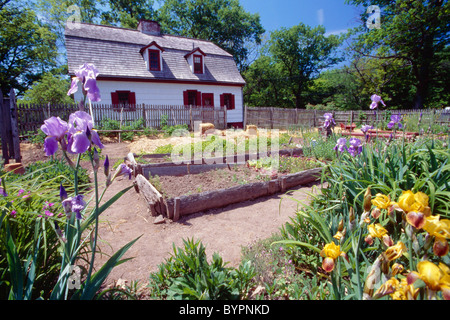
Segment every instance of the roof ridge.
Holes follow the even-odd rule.
[[[133,31],[138,33],[141,34],[142,32],[136,29],[122,27],[110,25],[97,24],[93,23],[82,22],[78,22],[78,24],[87,25],[97,27],[103,27],[122,30]],[[163,33],[161,31],[161,37],[165,36],[170,37],[181,38],[191,40],[207,42],[217,45],[217,44],[210,40],[198,38],[195,38],[186,36],[178,35]],[[159,37],[156,35],[151,35],[151,36],[155,37]],[[78,37],[82,37],[84,36],[80,36]],[[117,42],[121,42],[123,41],[119,41]],[[67,24],[66,27],[67,29]]]

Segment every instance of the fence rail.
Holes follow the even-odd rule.
[[[450,112],[443,109],[405,110],[360,110],[338,111],[309,110],[301,109],[263,107],[245,107],[245,124],[250,125],[256,125],[260,127],[275,129],[288,129],[294,127],[317,127],[322,125],[324,120],[324,114],[328,112],[332,113],[337,124],[341,123],[346,124],[355,123],[359,125],[366,124],[376,124],[390,122],[390,115],[399,114],[405,116],[414,116],[418,118],[422,112],[422,123],[431,123],[446,126],[450,125]]]
[[[116,106],[118,105],[94,104],[92,109],[95,126],[99,129],[104,129],[107,120],[112,120],[117,121],[123,126],[127,126],[138,120],[143,119],[143,126],[146,128],[161,128],[164,124],[171,125],[187,125],[192,128],[195,121],[207,122],[212,123],[219,129],[225,129],[227,121],[226,114],[226,110],[222,108],[218,109],[188,106],[162,105],[147,105],[143,104]],[[18,126],[19,136],[24,137],[36,133],[45,120],[52,116],[57,116],[66,121],[68,120],[69,115],[80,108],[74,104],[49,105],[21,104],[17,104]],[[89,105],[85,111],[90,112]]]

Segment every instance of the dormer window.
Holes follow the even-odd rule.
[[[193,56],[194,62],[194,73],[201,74],[203,74],[203,56],[201,55],[195,55]]]
[[[197,48],[185,55],[185,59],[186,58],[191,70],[194,74],[204,74],[205,70],[204,58],[206,55],[201,49]]]
[[[160,58],[160,52],[159,50],[149,49],[148,52],[148,59],[149,63],[148,63],[150,72],[151,71],[161,71]]]
[[[141,49],[140,51],[144,59],[146,64],[149,71],[162,71],[162,52],[164,52],[164,49],[158,45],[154,40],[153,42],[152,42],[148,45],[142,48]]]

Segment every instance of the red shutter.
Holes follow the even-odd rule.
[[[201,92],[197,91],[196,94],[196,105],[198,106],[202,106],[202,99]]]
[[[129,95],[129,106],[130,104],[129,108],[133,110],[135,110],[136,106],[136,97],[135,92],[130,92]]]
[[[188,98],[188,91],[184,91],[183,94],[183,102],[184,106],[188,106],[189,105]]]
[[[235,95],[231,94],[230,93],[231,99],[231,108],[229,109],[235,109]]]
[[[224,96],[222,93],[220,96],[220,107],[224,107]]]
[[[119,104],[119,100],[118,93],[116,92],[111,92],[111,102],[112,100],[113,109],[117,108],[118,104]]]

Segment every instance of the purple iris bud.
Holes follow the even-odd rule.
[[[68,198],[67,192],[66,191],[62,184],[60,184],[60,197],[61,201],[62,201]]]
[[[337,141],[337,143],[333,150],[336,150],[342,153],[343,152],[347,149],[346,145],[347,141],[345,138],[339,138]]]
[[[109,172],[109,159],[107,154],[104,162],[104,170],[105,176],[108,176]]]
[[[58,117],[50,117],[49,119],[45,120],[43,126],[42,124],[41,129],[47,136],[44,142],[44,151],[47,156],[53,155],[57,151],[58,147],[58,142],[61,143],[62,148],[65,150],[66,146],[65,140],[65,136],[67,133],[69,128],[67,122],[63,121]]]

